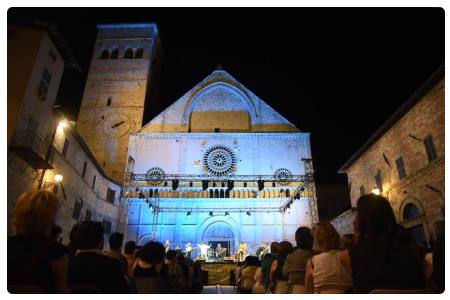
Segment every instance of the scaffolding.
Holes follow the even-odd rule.
[[[165,212],[210,212],[212,208],[206,207],[197,207],[169,208],[160,206],[160,196],[158,191],[151,197],[145,197],[142,191],[145,189],[151,189],[156,188],[155,182],[165,182],[173,180],[180,182],[226,182],[230,181],[239,182],[256,182],[260,181],[269,182],[281,182],[279,177],[272,175],[234,175],[218,176],[206,174],[171,174],[157,175],[126,173],[123,188],[119,213],[119,218],[118,231],[124,232],[128,221],[128,212],[130,203],[130,199],[134,199],[138,198],[142,201],[146,201],[153,213],[152,232],[152,238],[156,240],[158,219],[160,213]],[[214,213],[226,213],[237,212],[241,213],[256,212],[276,212],[282,214],[283,239],[286,235],[285,216],[286,212],[295,201],[303,197],[307,199],[308,203],[308,212],[310,216],[311,226],[318,222],[317,200],[314,179],[314,172],[312,159],[303,159],[305,172],[305,175],[290,175],[283,183],[286,181],[299,183],[294,192],[280,205],[276,205],[254,208],[249,208],[243,209],[239,207],[230,207],[214,208]],[[131,195],[136,191],[140,194],[137,198]]]

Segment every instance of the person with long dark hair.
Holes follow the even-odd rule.
[[[390,289],[413,290],[425,288],[424,265],[417,247],[405,229],[396,222],[395,216],[388,200],[380,195],[369,194],[360,197],[357,203],[354,225],[356,244],[343,252],[341,256],[341,262],[352,275],[353,283],[353,291],[357,293],[368,293],[376,289]]]

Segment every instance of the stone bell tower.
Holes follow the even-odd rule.
[[[77,124],[77,129],[96,159],[105,171],[107,175],[118,182],[122,182],[126,166],[129,134],[138,130],[142,127],[144,108],[146,101],[150,100],[152,93],[151,89],[153,81],[157,80],[161,50],[160,42],[156,24],[152,23],[145,24],[103,24],[97,25],[98,32],[83,97]]]

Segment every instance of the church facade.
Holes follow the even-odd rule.
[[[236,252],[241,243],[247,243],[247,252],[254,253],[261,244],[268,244],[273,241],[289,240],[294,243],[294,234],[298,226],[310,226],[317,218],[313,178],[307,174],[311,167],[310,134],[302,132],[224,70],[218,68],[207,77],[138,131],[130,134],[120,221],[126,234],[126,240],[135,240],[140,246],[153,238],[162,242],[169,241],[173,247],[184,248],[188,242],[195,246],[204,243],[220,243],[228,248],[228,255]]]

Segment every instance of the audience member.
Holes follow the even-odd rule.
[[[247,256],[245,259],[245,267],[242,269],[241,274],[242,279],[241,280],[241,287],[239,292],[242,293],[247,294],[251,294],[252,292],[253,287],[255,283],[255,279],[254,281],[256,271],[259,266],[259,261],[258,257],[254,256]]]
[[[115,232],[110,235],[109,240],[110,250],[105,253],[108,256],[117,259],[120,263],[122,267],[122,270],[128,274],[128,262],[126,258],[122,255],[121,251],[123,243],[124,236],[123,234],[118,232]]]
[[[55,242],[61,244],[62,244],[62,237],[59,236],[62,234],[62,228],[58,225],[53,225],[50,231],[50,239]]]
[[[344,249],[349,249],[351,247],[355,245],[355,235],[353,234],[345,234],[342,236],[341,245],[341,249],[346,250]]]
[[[144,245],[140,250],[139,248],[139,254],[137,258],[135,267],[133,273],[135,279],[147,277],[158,279],[158,285],[155,285],[155,289],[149,292],[156,293],[167,293],[172,292],[171,286],[169,284],[169,269],[168,265],[164,263],[165,255],[165,249],[163,245],[159,242],[150,241]],[[139,284],[138,280],[136,283]],[[138,290],[139,292],[139,285]]]
[[[265,255],[263,260],[261,263],[261,270],[263,274],[264,278],[264,285],[266,290],[268,290],[270,283],[270,272],[273,261],[275,261],[276,260],[278,256],[277,252],[278,242],[272,242],[270,246],[270,253],[269,253]]]
[[[312,293],[342,293],[351,288],[352,286],[352,280],[349,272],[345,269],[340,260],[340,237],[335,228],[328,222],[318,222],[313,228],[313,236],[314,238],[313,251],[320,253],[312,257],[307,263],[305,279],[305,284],[307,292]]]
[[[270,282],[272,292],[281,294],[288,293],[289,289],[288,282],[288,278],[284,277],[282,272],[287,255],[293,252],[293,247],[291,243],[287,241],[282,241],[284,242],[279,243],[277,249],[278,256],[273,262],[271,268]]]
[[[54,194],[44,190],[40,190],[33,192],[27,192],[21,195],[17,201],[13,214],[13,225],[14,235],[8,239],[7,246],[7,275],[8,289],[11,293],[18,292],[13,286],[19,286],[30,285],[39,286],[44,292],[53,293],[67,293],[67,260],[66,249],[60,244],[50,239],[50,230],[56,216],[58,205],[58,201]]]
[[[265,294],[266,292],[266,290],[264,286],[264,275],[261,270],[261,267],[258,267],[255,274],[254,279],[255,283],[254,283],[252,291],[253,294]]]
[[[75,255],[77,250],[78,250],[76,244],[76,239],[80,225],[82,223],[78,222],[74,224],[69,234],[69,242],[67,246],[68,254],[69,258]]]
[[[307,227],[299,227],[295,234],[295,238],[297,246],[295,250],[290,254],[287,255],[286,260],[284,264],[283,270],[283,276],[288,279],[288,283],[291,291],[292,291],[293,287],[297,285],[296,294],[304,290],[305,276],[306,269],[306,265],[308,261],[313,255],[312,247],[313,245],[313,237],[309,228]]]
[[[124,253],[123,255],[126,259],[127,260],[128,268],[127,268],[129,276],[132,277],[134,265],[136,260],[136,243],[133,241],[128,241],[125,245],[124,249]]]
[[[432,260],[432,266],[433,264],[431,279],[432,290],[437,293],[443,293],[445,288],[445,228],[444,221],[435,223],[435,232],[436,240],[433,251]]]
[[[131,290],[121,266],[120,262],[116,259],[103,255],[102,249],[103,247],[103,228],[101,222],[85,221],[80,224],[76,240],[76,244],[78,249],[76,255],[69,260],[69,283],[72,285],[90,285],[94,289],[101,293],[129,293]]]
[[[356,238],[356,245],[343,252],[341,258],[342,264],[352,273],[354,292],[359,293],[367,293],[376,289],[423,289],[425,285],[423,263],[417,247],[404,228],[397,224],[394,213],[387,199],[381,196],[373,194],[361,196],[357,203],[354,230]]]

